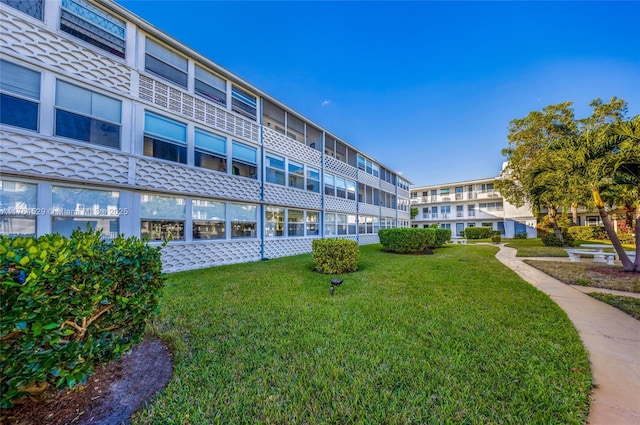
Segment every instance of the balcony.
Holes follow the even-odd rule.
[[[416,218],[417,220],[424,221],[473,221],[485,219],[489,220],[492,219],[503,219],[503,211],[494,211],[490,212],[480,211],[467,211],[469,212],[441,213],[423,213]]]
[[[427,204],[434,203],[445,203],[485,199],[501,198],[500,193],[496,190],[491,189],[491,190],[478,191],[458,193],[454,193],[437,195],[420,196],[411,198],[410,201],[411,205]]]

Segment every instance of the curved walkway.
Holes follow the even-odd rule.
[[[640,322],[624,313],[587,295],[574,287],[565,284],[524,263],[521,258],[516,257],[517,249],[501,246],[496,258],[514,271],[522,278],[546,294],[564,310],[578,331],[585,347],[589,353],[594,384],[589,421],[590,425],[640,425]]]

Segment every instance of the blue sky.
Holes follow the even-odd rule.
[[[408,178],[417,186],[496,176],[504,160],[500,150],[507,146],[508,122],[552,104],[573,100],[577,117],[589,115],[588,102],[598,97],[608,101],[614,95],[629,102],[629,116],[640,114],[640,2],[310,2],[253,2],[118,0],[124,7],[267,93]]]

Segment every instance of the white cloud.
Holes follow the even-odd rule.
[[[324,100],[321,104],[321,106],[326,107],[324,106],[328,106],[331,102],[330,100]]]

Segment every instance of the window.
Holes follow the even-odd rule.
[[[335,150],[335,158],[341,161],[346,163],[347,161],[347,150],[346,145],[340,142],[336,141]]]
[[[307,190],[313,192],[320,193],[319,183],[320,179],[320,174],[318,169],[307,167]]]
[[[500,221],[501,222],[497,222],[497,229],[500,233],[501,235],[505,235],[505,227],[504,222]]]
[[[187,59],[183,57],[147,37],[146,41],[145,70],[157,75],[182,87],[187,88],[188,70],[188,63]]]
[[[300,210],[294,210],[290,209],[288,212],[288,229],[287,227],[289,237],[304,236],[305,234],[305,230],[304,211]]]
[[[462,218],[464,215],[464,210],[463,212],[464,207],[463,205],[460,205],[456,206],[456,217],[458,218]]]
[[[285,185],[285,158],[277,156],[270,154],[266,154],[266,181],[272,183],[281,185]]]
[[[289,178],[289,186],[294,188],[303,189],[305,188],[304,175],[304,165],[291,161],[290,160],[288,164]]]
[[[373,163],[372,166],[373,173],[372,171],[372,173],[374,177],[379,177],[379,166],[377,164]]]
[[[44,214],[44,210],[37,208],[37,185],[7,180],[0,180],[0,234],[10,236],[19,235],[32,236],[36,236],[36,216]]]
[[[56,81],[56,102],[55,135],[113,148],[120,148],[121,101],[117,100],[62,81]]]
[[[170,119],[154,114],[145,112],[144,155],[162,159],[186,164],[187,160],[187,129],[186,125]]]
[[[375,234],[379,231],[380,227],[380,217],[364,216],[358,216],[358,234]]]
[[[366,163],[365,158],[359,155],[357,157],[357,168],[363,171],[365,171],[366,167]]]
[[[125,57],[125,32],[126,26],[125,22],[98,8],[83,0],[62,0],[61,6],[60,29],[65,32],[91,44],[116,56],[123,58]]]
[[[493,228],[493,224],[488,222],[483,222],[482,224],[481,222],[481,227],[486,227]]]
[[[40,92],[40,73],[0,59],[0,122],[3,124],[14,126],[36,131],[38,130],[38,119]]]
[[[195,72],[194,87],[195,93],[207,99],[215,102],[226,107],[226,81],[214,74],[209,72],[197,65],[195,67]]]
[[[490,191],[494,189],[494,187],[493,183],[486,183],[481,185],[481,189],[483,192],[488,191]]]
[[[252,147],[233,140],[232,147],[232,173],[233,175],[257,179],[257,148]]]
[[[284,135],[286,133],[285,128],[285,111],[281,108],[277,106],[265,99],[263,102],[263,125],[279,133]]]
[[[357,219],[356,215],[347,215],[347,230],[349,235],[356,235],[357,233]]]
[[[195,129],[195,155],[194,157],[196,166],[222,172],[226,172],[227,168],[226,149],[227,140],[223,137],[199,129]]]
[[[468,216],[470,217],[474,217],[476,216],[475,209],[475,204],[469,204],[468,206],[467,204]]]
[[[302,142],[304,141],[304,122],[298,118],[294,116],[287,112],[287,136],[295,140]]]
[[[443,196],[448,196],[450,192],[450,188],[441,188],[440,191],[440,195]]]
[[[401,178],[398,177],[396,180],[397,184],[398,187],[406,191],[409,191],[409,183],[405,180]],[[432,194],[435,195],[435,191],[432,191]],[[407,227],[409,226],[404,226]]]
[[[503,209],[503,203],[501,202],[492,202],[490,203],[480,203],[479,205],[479,209],[485,211],[491,212],[498,211],[502,211]]]
[[[342,198],[346,198],[346,181],[345,179],[340,177],[336,177],[335,179],[336,185],[336,196]]]
[[[347,215],[345,214],[337,214],[336,216],[337,230],[337,234],[340,235],[347,235]]]
[[[449,223],[444,223],[440,225],[440,228],[445,229],[451,229],[451,224]]]
[[[119,192],[52,186],[52,231],[69,237],[74,230],[79,228],[84,229],[88,223],[93,230],[102,230],[103,238],[114,239],[119,233],[119,215],[128,214],[128,210],[119,208]]]
[[[451,211],[451,206],[449,205],[444,205],[440,206],[440,212],[442,216],[443,219],[449,218],[449,215]]]
[[[334,236],[337,234],[336,231],[336,219],[335,214],[331,213],[325,213],[325,236]]]
[[[306,232],[307,236],[315,235],[319,235],[319,220],[320,214],[315,211],[306,211]]]
[[[285,208],[267,207],[265,213],[265,237],[280,237],[284,236],[284,224]]]
[[[463,198],[463,187],[455,187],[455,199],[458,200],[462,200]]]
[[[186,202],[184,198],[150,195],[141,195],[141,237],[154,241],[171,239],[174,240],[184,240],[185,212]]]
[[[313,149],[321,151],[322,147],[322,132],[316,128],[306,123],[306,145]]]
[[[32,0],[28,1],[20,0],[1,0],[1,2],[39,20],[43,21],[43,10],[44,0]]]
[[[355,182],[350,180],[346,180],[347,190],[347,199],[351,200],[355,200],[356,192],[356,184]]]
[[[242,238],[256,238],[257,218],[257,209],[255,205],[239,204],[230,204],[230,216],[229,218],[231,222],[231,236],[233,239]]]
[[[192,230],[193,240],[202,240],[225,239],[226,229],[225,230],[226,216],[226,204],[223,202],[195,199],[192,202],[192,210],[193,228]]]
[[[325,153],[326,155],[331,157],[335,157],[335,145],[336,141],[332,138],[331,138],[327,137],[325,137]]]
[[[324,179],[325,185],[325,195],[334,196],[335,196],[335,176],[325,173]]]
[[[236,86],[232,86],[232,110],[248,117],[255,120],[257,112],[257,98],[246,91]]]

